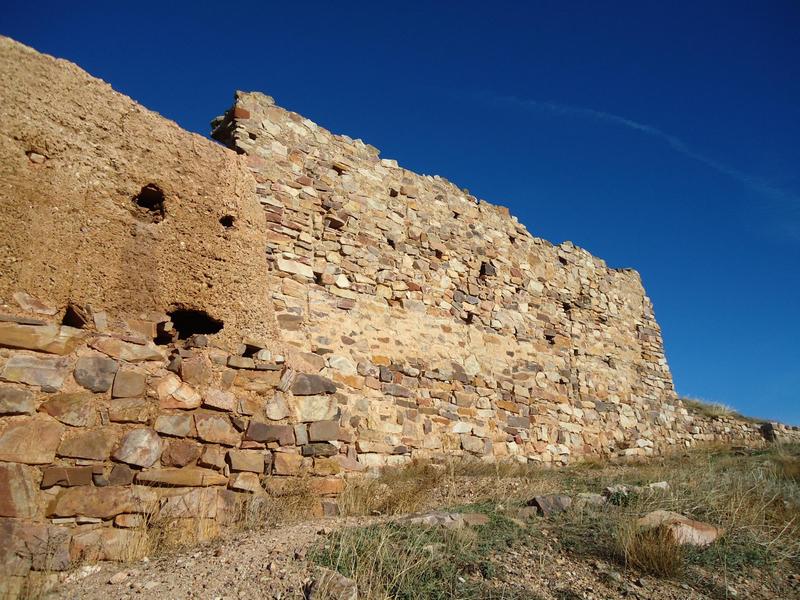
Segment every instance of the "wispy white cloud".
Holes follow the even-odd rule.
[[[781,232],[796,241],[800,241],[800,197],[790,191],[770,183],[763,179],[728,165],[694,150],[683,140],[656,127],[615,114],[589,108],[566,105],[554,102],[523,99],[511,96],[481,95],[481,99],[497,105],[511,106],[568,117],[584,118],[604,122],[634,130],[664,143],[677,152],[739,182],[752,191],[780,206],[781,211],[789,220],[781,220],[777,227]]]

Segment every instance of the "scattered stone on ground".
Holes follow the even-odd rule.
[[[672,535],[676,543],[683,545],[690,545],[703,547],[714,543],[725,531],[710,524],[693,520],[672,511],[658,510],[649,513],[637,521],[639,527],[646,530],[661,527],[665,527]]]

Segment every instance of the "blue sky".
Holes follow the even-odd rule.
[[[73,61],[148,107],[205,136],[210,120],[230,105],[234,89],[259,90],[335,132],[362,138],[412,170],[444,176],[482,198],[509,206],[533,234],[557,242],[570,240],[617,266],[639,269],[662,326],[668,357],[679,393],[730,404],[745,413],[800,424],[800,35],[800,5],[795,0],[700,2],[437,2],[413,3],[194,2],[78,3],[6,0],[0,19],[0,31],[38,49]]]

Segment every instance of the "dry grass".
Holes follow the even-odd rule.
[[[414,461],[402,467],[385,468],[378,477],[366,477],[350,480],[344,492],[338,499],[340,514],[347,516],[404,514],[448,505],[489,501],[510,504],[514,504],[526,499],[532,488],[539,493],[559,492],[560,469],[547,469],[538,465],[509,462],[490,463],[473,459],[453,458],[446,461],[437,463],[421,460]],[[599,460],[574,468],[586,471],[598,466]]]
[[[54,588],[58,581],[58,574],[50,571],[31,571],[26,574],[24,578],[18,578],[21,580],[17,593],[11,588],[6,588],[10,592],[9,598],[17,597],[21,600],[37,600],[44,597],[50,590]],[[14,595],[18,593],[18,597]]]
[[[653,510],[669,510],[723,528],[726,534],[708,549],[681,548],[687,566],[700,566],[723,572],[746,567],[759,568],[787,564],[800,571],[800,485],[790,476],[796,465],[792,449],[773,447],[768,450],[741,456],[725,451],[698,450],[679,456],[657,460],[645,465],[611,466],[596,473],[590,478],[573,481],[573,485],[594,484],[596,491],[611,483],[641,484],[665,479],[670,485],[670,492],[632,495],[622,505],[590,510],[590,514],[574,511],[560,517],[562,547],[577,554],[620,560],[625,563],[649,569],[643,556],[658,546],[658,540],[636,538],[630,524],[636,519]],[[617,531],[616,541],[609,539],[608,531]]]
[[[130,545],[126,559],[130,562],[140,559],[144,556],[154,556],[171,553],[181,549],[212,541],[226,533],[246,531],[264,527],[290,524],[312,516],[319,503],[319,497],[311,490],[307,477],[286,478],[286,484],[271,494],[237,494],[232,505],[228,505],[216,518],[188,518],[163,516],[153,509],[146,510],[142,525],[135,530],[142,534]]]
[[[382,476],[352,485],[341,499],[344,514],[392,514],[481,502],[513,517],[517,507],[536,495],[557,492],[575,495],[581,492],[598,492],[613,484],[643,485],[667,480],[670,490],[632,494],[619,504],[573,510],[533,523],[530,528],[549,527],[558,532],[556,546],[542,549],[542,560],[555,560],[562,551],[575,557],[598,558],[662,577],[694,579],[699,572],[722,574],[781,566],[800,572],[800,447],[774,445],[767,449],[743,454],[722,446],[709,446],[636,464],[595,461],[558,469],[454,461],[443,465],[416,463],[405,468],[387,470]],[[638,518],[654,510],[670,510],[725,529],[725,535],[708,549],[678,547],[664,530],[641,532],[634,526]]]
[[[795,482],[800,483],[800,455],[790,453],[789,451],[783,450],[776,455],[773,459],[775,466],[777,476],[782,479]]]
[[[529,593],[522,596],[507,587],[492,581],[493,569],[492,556],[499,550],[521,542],[527,534],[525,529],[487,507],[481,507],[489,517],[489,523],[478,527],[452,530],[389,523],[341,530],[312,552],[312,560],[355,580],[361,597],[371,600],[401,599],[410,600],[463,598],[468,599],[532,598]]]
[[[724,403],[712,402],[690,397],[684,397],[680,399],[690,414],[711,419],[725,417],[731,418],[752,424],[761,424],[766,421],[760,418],[744,415]]]
[[[385,469],[379,478],[365,477],[351,480],[338,499],[339,512],[344,516],[367,515],[373,514],[390,515],[409,513],[420,509],[428,500],[433,490],[437,488],[444,474],[443,469],[427,462],[415,461],[406,466]]]
[[[683,572],[684,558],[680,546],[676,543],[672,534],[667,528],[661,527],[641,531],[633,520],[621,522],[616,531],[616,542],[625,565],[635,568],[650,574],[662,577],[673,577]]]

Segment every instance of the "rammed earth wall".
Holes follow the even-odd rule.
[[[237,152],[182,130],[73,66],[0,37],[0,576],[10,592],[28,570],[58,570],[84,559],[123,559],[143,546],[144,517],[204,522],[211,531],[230,523],[243,496],[281,493],[299,476],[321,499],[318,511],[335,511],[334,499],[351,475],[420,458],[455,457],[561,465],[584,456],[643,456],[711,440],[761,443],[758,426],[733,420],[705,420],[690,416],[676,398],[654,313],[636,271],[616,269],[569,243],[556,246],[534,237],[504,208],[479,201],[445,180],[410,173],[361,142],[334,135],[260,94],[237,94],[235,106],[214,122],[213,136]],[[797,435],[777,425],[778,436]]]

